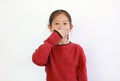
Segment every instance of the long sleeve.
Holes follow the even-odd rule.
[[[78,68],[77,72],[78,76],[78,81],[88,81],[87,78],[87,73],[86,62],[86,58],[83,50],[82,48],[82,52],[80,54]]]
[[[36,49],[32,56],[32,60],[36,65],[43,66],[47,64],[50,52],[53,46],[60,40],[61,40],[62,37],[61,36],[59,33],[60,32],[54,31],[53,32],[44,42],[45,43],[40,46],[38,47],[40,48]]]

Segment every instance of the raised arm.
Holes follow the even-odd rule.
[[[33,54],[32,59],[32,60],[34,63],[40,66],[45,66],[43,65],[47,64],[50,52],[53,46],[60,40],[61,40],[62,37],[61,36],[57,31],[53,31],[53,33],[47,38],[48,39],[43,42],[45,43],[40,46],[39,46],[38,50],[37,48]]]

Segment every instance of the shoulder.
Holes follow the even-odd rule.
[[[84,50],[83,47],[79,44],[75,43],[71,43],[71,44],[76,51],[76,52],[80,53],[85,51]]]
[[[72,45],[73,46],[77,48],[78,49],[83,49],[81,45],[76,43],[71,43]]]
[[[75,50],[76,48],[76,53],[77,53],[79,58],[85,61],[86,61],[86,58],[84,50],[82,46],[78,44],[74,43],[71,43],[76,47]]]

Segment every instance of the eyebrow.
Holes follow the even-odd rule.
[[[69,20],[65,20],[62,22],[69,22]],[[59,20],[54,20],[54,22],[59,22]]]

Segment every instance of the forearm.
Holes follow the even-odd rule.
[[[36,64],[40,66],[45,66],[43,65],[47,64],[49,56],[50,53],[53,46],[57,44],[56,43],[60,40],[61,40],[61,36],[57,33],[59,32],[54,31],[47,39],[47,40],[44,41],[44,45],[43,43],[38,49],[37,48],[33,54],[32,59],[32,61]]]
[[[87,76],[87,72],[86,61],[86,57],[82,48],[79,58],[80,56],[79,61],[79,63],[77,72],[78,76],[78,81],[88,81]]]
[[[87,70],[85,65],[83,68],[79,69],[78,74],[78,81],[88,81],[87,74]]]

